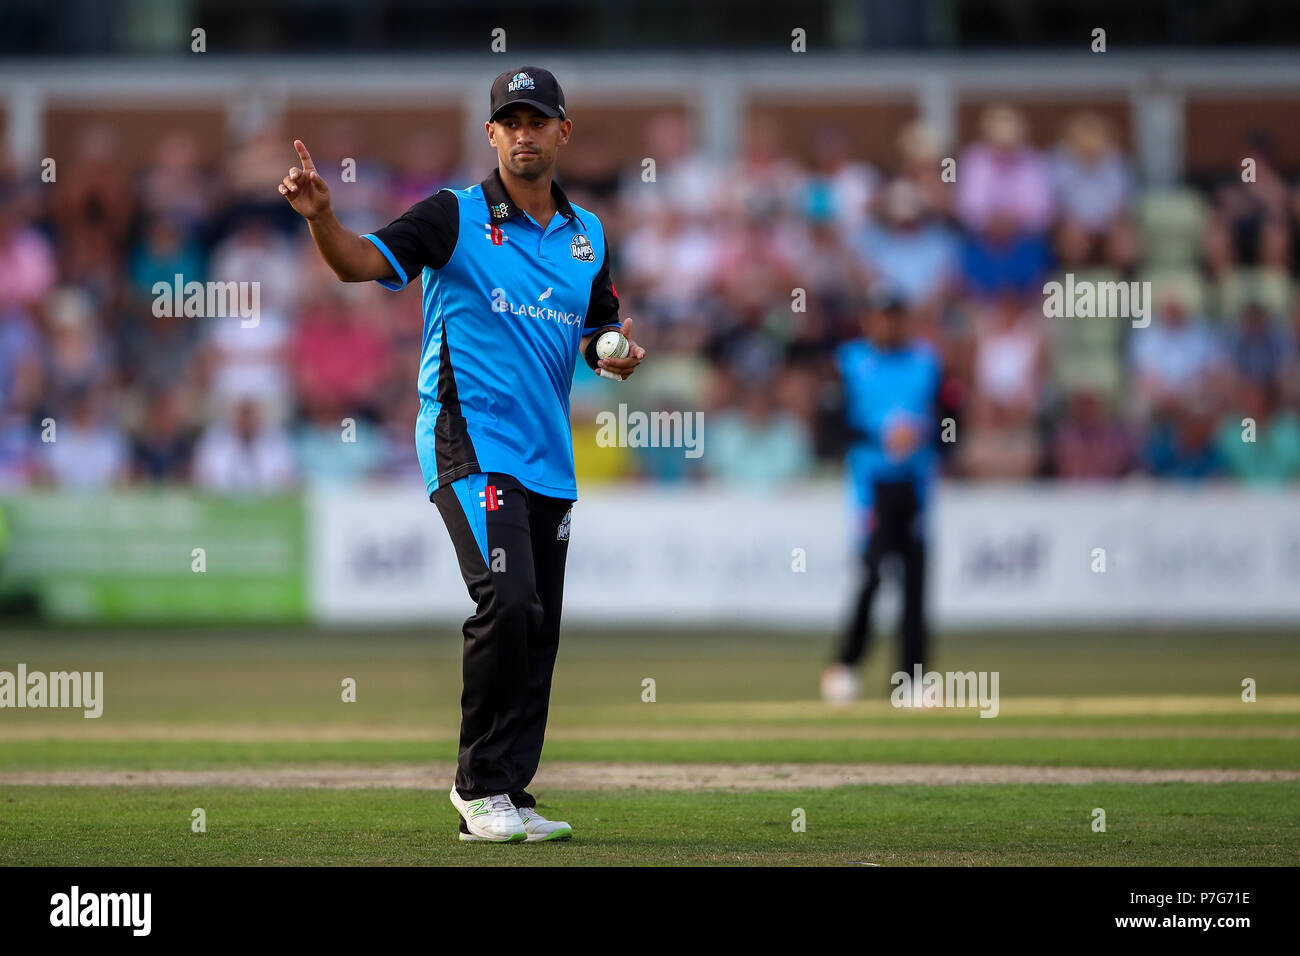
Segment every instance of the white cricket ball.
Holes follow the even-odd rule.
[[[600,335],[596,344],[596,355],[601,359],[626,357],[631,349],[628,339],[619,330],[609,330]]]

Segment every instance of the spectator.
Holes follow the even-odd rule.
[[[911,311],[935,309],[956,275],[958,260],[958,243],[948,227],[935,219],[926,208],[924,194],[911,180],[897,179],[888,186],[882,197],[882,221],[869,223],[856,235],[856,249],[876,280],[885,283],[902,297]]]
[[[1219,340],[1204,320],[1192,320],[1178,297],[1168,297],[1157,304],[1155,317],[1149,327],[1133,330],[1130,355],[1139,415],[1166,412],[1199,394],[1227,368],[1226,359]]]
[[[1003,406],[978,395],[970,403],[969,414],[963,422],[963,437],[956,444],[955,463],[960,473],[969,478],[983,480],[1025,480],[1037,475],[1041,467],[1044,453],[1042,442],[1031,421],[1013,406]]]
[[[1286,336],[1272,324],[1267,310],[1257,302],[1251,302],[1244,308],[1235,328],[1229,335],[1228,351],[1235,372],[1242,379],[1263,385],[1272,385],[1280,382],[1288,350]]]
[[[304,259],[302,241],[288,240],[274,231],[265,218],[251,216],[240,221],[226,238],[212,251],[211,278],[218,281],[259,282],[259,303],[264,312],[283,317],[295,307],[300,290],[299,276],[313,274],[300,268],[300,260]],[[314,275],[325,276],[324,271],[317,271]]]
[[[1277,389],[1270,381],[1242,381],[1238,391],[1237,409],[1225,416],[1220,425],[1217,440],[1218,451],[1231,475],[1252,484],[1282,483],[1300,478],[1300,421],[1294,413],[1279,409]]]
[[[1052,449],[1054,474],[1059,478],[1068,480],[1099,479],[1116,479],[1130,472],[1135,465],[1136,451],[1133,437],[1128,428],[1105,407],[1097,393],[1081,389],[1070,396],[1066,415],[1056,431]]]
[[[700,304],[715,276],[721,251],[721,236],[716,224],[710,228],[683,213],[664,208],[639,217],[622,249],[624,274],[630,281],[623,287],[632,289],[632,297],[639,299],[654,320],[646,325],[698,322],[700,318]]]
[[[33,308],[43,300],[53,286],[56,278],[56,269],[52,249],[47,239],[27,222],[22,214],[22,199],[15,188],[0,186],[0,310]]]
[[[695,148],[686,118],[676,112],[660,112],[649,120],[645,156],[655,160],[654,178],[651,182],[643,178],[645,167],[639,165],[629,170],[620,184],[620,203],[634,219],[668,210],[706,221],[721,210],[720,170]]]
[[[1007,294],[1025,297],[1041,292],[1042,284],[1051,262],[1049,244],[1043,236],[1017,231],[1010,217],[994,216],[983,232],[965,235],[961,253],[961,272],[965,290],[973,299],[986,301]]]
[[[1045,363],[1044,326],[1041,315],[1023,300],[1008,294],[977,317],[973,385],[977,394],[1006,412],[1014,419],[1031,421],[1037,413],[1042,393]]]
[[[209,426],[200,437],[195,453],[193,471],[195,483],[201,488],[222,493],[267,493],[285,490],[293,483],[295,472],[292,445],[283,429],[266,423],[262,410],[254,399],[244,398],[235,403],[227,418]]]
[[[211,272],[213,281],[255,284],[258,291],[258,314],[253,318],[208,316],[200,319],[206,334],[201,357],[203,378],[210,384],[210,397],[215,406],[246,398],[254,399],[262,413],[278,424],[286,419],[291,401],[291,386],[286,360],[286,348],[290,332],[288,316],[295,304],[301,249],[295,249],[259,219],[248,219],[214,252]]]
[[[798,225],[789,218],[776,218],[765,216],[755,209],[751,209],[730,223],[722,235],[717,258],[715,280],[727,302],[743,300],[756,304],[770,305],[790,297],[790,290],[799,284],[795,280]]]
[[[228,195],[223,222],[216,231],[222,233],[250,219],[258,219],[282,236],[299,238],[302,220],[275,191],[267,195],[265,182],[279,182],[291,164],[296,161],[292,147],[293,138],[275,123],[259,123],[255,127],[238,130],[238,140],[227,153],[228,158],[224,165]]]
[[[1281,401],[1293,407],[1300,408],[1300,296],[1293,304],[1290,326],[1285,329],[1280,363]]]
[[[196,387],[196,352],[203,319],[153,315],[151,310],[136,313],[141,317],[123,324],[117,336],[116,351],[123,382],[148,392],[182,386],[188,391]],[[239,319],[227,318],[219,321],[238,323]]]
[[[288,343],[288,358],[297,397],[309,409],[336,401],[353,412],[366,409],[387,377],[392,360],[390,349],[371,316],[357,308],[353,300],[359,298],[360,288],[322,283],[314,287],[312,298],[302,313]]]
[[[145,419],[131,443],[132,474],[135,480],[152,483],[179,482],[188,479],[194,437],[186,422],[183,407],[183,393],[178,387],[152,392],[145,406]]]
[[[799,264],[790,273],[798,272],[799,287],[806,291],[805,310],[791,312],[792,324],[797,324],[800,318],[810,316],[824,316],[833,324],[849,316],[854,302],[868,282],[869,272],[852,250],[840,240],[838,229],[829,215],[809,213],[805,227],[792,240],[786,259]]]
[[[6,413],[0,420],[0,493],[15,491],[24,488],[33,481],[37,474],[38,463],[36,445],[31,429],[25,421]]]
[[[331,121],[314,150],[314,159],[320,168],[339,171],[339,176],[334,180],[337,184],[331,191],[331,204],[341,224],[359,234],[366,234],[391,218],[387,187],[391,176],[385,165],[376,159],[376,151],[368,147],[359,124],[349,119]],[[341,179],[345,169],[349,179]],[[457,183],[456,189],[468,185]]]
[[[63,281],[79,285],[102,306],[110,302],[119,280],[125,242],[133,213],[133,196],[117,146],[116,134],[108,124],[97,123],[86,128],[79,137],[73,160],[59,170],[59,188],[52,194],[51,211],[58,238],[60,271]]]
[[[1040,154],[1027,143],[1027,126],[1021,113],[1005,105],[995,105],[985,110],[981,120],[982,139],[963,151],[958,163],[956,208],[960,220],[971,233],[984,233],[995,227],[1012,235],[1042,236],[1051,225],[1053,216],[1052,188],[1048,168]]]
[[[1061,214],[1057,245],[1063,261],[1068,267],[1105,263],[1126,270],[1135,263],[1137,256],[1136,233],[1129,215],[1132,189],[1131,175],[1124,159],[1115,145],[1113,132],[1108,121],[1097,113],[1078,113],[1068,122],[1063,140],[1052,159],[1052,169],[1055,203]]]
[[[45,391],[43,397],[46,404],[55,409],[61,409],[88,390],[108,384],[115,377],[114,356],[106,338],[100,332],[95,302],[80,288],[64,287],[51,296],[47,308],[48,341],[46,351]]]
[[[902,128],[897,141],[900,163],[898,178],[911,183],[922,195],[924,208],[939,221],[948,222],[953,219],[953,194],[955,180],[942,176],[945,158],[941,141],[932,128],[920,122],[913,122]],[[940,176],[934,173],[940,169]]]
[[[1149,433],[1143,455],[1146,471],[1155,477],[1195,482],[1221,477],[1225,471],[1225,464],[1215,440],[1215,419],[1207,401],[1197,400],[1173,409],[1169,415],[1159,420]]]
[[[132,295],[143,305],[151,306],[156,297],[154,291],[155,283],[162,282],[171,288],[178,273],[183,277],[182,282],[203,281],[203,256],[197,241],[189,237],[180,220],[167,216],[159,216],[147,221],[142,235],[133,248],[129,258],[128,267]]]
[[[705,467],[711,477],[726,483],[754,487],[773,487],[792,483],[807,473],[813,462],[811,439],[804,425],[799,419],[776,406],[767,382],[750,380],[742,389],[740,407],[715,413],[706,430]]]
[[[1216,277],[1221,278],[1237,266],[1262,266],[1282,270],[1288,269],[1291,261],[1291,244],[1287,185],[1273,159],[1274,145],[1270,136],[1259,131],[1248,136],[1242,146],[1242,155],[1254,160],[1254,180],[1249,182],[1242,180],[1242,168],[1234,168],[1215,193],[1212,214],[1206,226],[1205,249],[1209,266]]]
[[[200,167],[200,147],[194,136],[188,132],[176,131],[164,135],[159,141],[155,161],[141,174],[139,190],[140,204],[139,213],[152,222],[167,222],[177,231],[177,246],[186,246],[196,241],[209,226],[215,198],[214,176]]]
[[[40,350],[41,342],[36,325],[25,312],[12,308],[0,309],[0,409],[11,414],[29,414],[35,407],[43,388],[43,372]]]
[[[752,220],[766,220],[790,214],[797,208],[796,198],[804,187],[805,178],[799,166],[784,152],[780,126],[770,116],[758,116],[747,123],[741,158],[725,179],[728,212],[743,214]]]
[[[710,324],[710,334],[705,346],[705,354],[730,377],[758,381],[774,378],[785,352],[785,344],[779,337],[780,328],[768,320],[772,306],[758,289],[733,302],[716,321]]]
[[[408,139],[402,159],[389,184],[386,216],[391,219],[399,217],[411,206],[445,188],[461,188],[468,183],[463,174],[456,169],[444,138],[428,130],[415,130]],[[364,228],[369,231],[374,225],[368,225]]]
[[[1045,235],[1053,219],[1051,183],[1046,162],[1026,141],[1027,131],[1022,115],[1009,107],[1000,105],[986,109],[981,121],[983,139],[964,151],[958,163],[956,211],[967,232],[962,258],[963,275],[969,293],[989,299],[1008,291],[1023,295],[1038,291],[1051,261]]]
[[[381,438],[369,421],[331,397],[324,396],[307,405],[310,420],[298,427],[295,437],[295,451],[299,468],[306,481],[317,484],[345,484],[359,482],[371,476],[384,464],[384,450]]]
[[[54,440],[41,445],[44,454],[43,467],[46,477],[60,487],[82,490],[104,489],[125,481],[128,477],[129,461],[129,446],[125,435],[112,418],[112,396],[103,388],[79,387],[67,396],[70,413],[55,420]]]
[[[15,308],[0,308],[0,490],[22,487],[32,480],[36,466],[34,445],[30,420],[40,398],[43,384],[43,370],[40,353],[40,339],[35,325],[25,313]]]
[[[656,446],[642,445],[633,450],[637,475],[658,484],[679,484],[701,477],[703,460],[697,452],[702,452],[703,430],[695,427],[701,420],[699,411],[694,403],[670,394],[650,395],[646,406],[682,422],[682,446],[662,443]],[[686,442],[695,443],[693,448],[687,447]]]
[[[818,130],[814,140],[815,162],[813,171],[804,183],[802,207],[807,218],[817,222],[833,222],[840,234],[850,235],[865,225],[869,205],[877,188],[880,174],[869,164],[853,160],[849,142],[839,127],[827,126]]]

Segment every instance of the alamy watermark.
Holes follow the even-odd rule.
[[[51,926],[71,928],[84,927],[119,927],[130,928],[134,936],[148,936],[151,931],[151,912],[152,894],[148,892],[99,893],[82,892],[78,885],[72,885],[68,893],[54,893],[50,898],[51,910],[49,921]]]
[[[1065,273],[1065,282],[1051,281],[1044,284],[1043,315],[1048,318],[1112,318],[1131,319],[1133,328],[1146,328],[1151,322],[1152,298],[1151,281],[1108,281],[1076,280],[1073,273]]]
[[[153,284],[151,290],[155,297],[152,306],[152,314],[156,317],[214,318],[239,317],[243,328],[256,327],[260,321],[260,281],[216,281],[200,282],[196,280],[185,282],[182,274],[175,274],[172,282],[160,281]]]
[[[999,710],[999,672],[950,672],[924,671],[918,663],[910,674],[905,671],[895,672],[891,677],[891,684],[895,686],[889,698],[893,707],[980,707],[980,718],[997,717]]]
[[[64,708],[83,709],[85,718],[99,718],[103,711],[103,672],[58,671],[54,672],[28,671],[25,663],[18,663],[16,672],[0,671],[0,708]]]
[[[626,403],[620,403],[617,412],[605,410],[596,414],[596,444],[601,447],[669,447],[685,449],[685,458],[700,458],[703,453],[703,412],[661,411],[646,412],[639,410],[629,412]]]

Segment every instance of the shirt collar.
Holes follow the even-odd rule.
[[[492,224],[499,224],[523,212],[514,204],[505,188],[498,167],[480,184],[488,207]],[[551,186],[552,197],[556,205],[557,211],[571,221],[576,218],[585,230],[586,226],[571,205],[560,186],[553,180]]]

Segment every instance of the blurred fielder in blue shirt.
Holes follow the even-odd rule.
[[[835,702],[853,699],[859,689],[854,669],[868,649],[872,606],[879,586],[882,560],[891,553],[899,558],[903,573],[902,650],[901,669],[910,674],[915,664],[923,664],[927,638],[924,605],[926,507],[932,499],[938,461],[936,446],[938,439],[937,408],[942,365],[930,345],[909,337],[905,302],[892,290],[876,287],[869,294],[864,324],[865,336],[842,344],[834,355],[843,386],[845,416],[850,436],[847,463],[857,556],[863,564],[863,577],[849,621],[837,645],[834,661],[822,677],[823,697]]]

